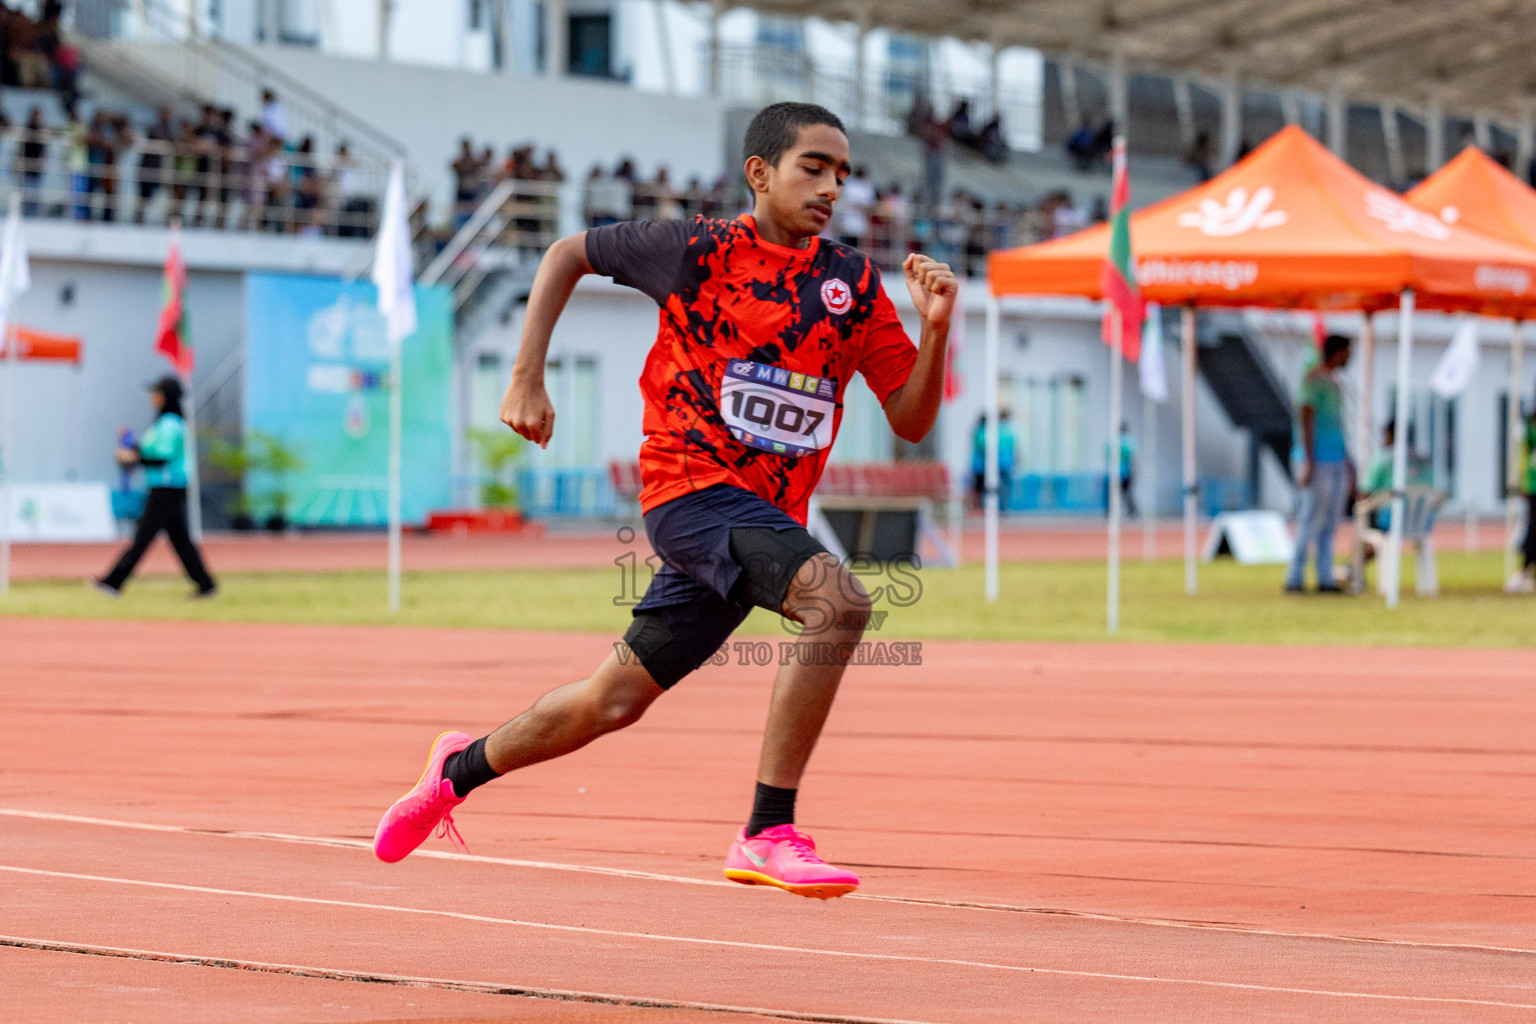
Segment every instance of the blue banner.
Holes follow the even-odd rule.
[[[247,495],[260,514],[271,514],[281,493],[289,521],[299,525],[368,527],[386,525],[389,433],[389,349],[372,284],[283,274],[247,276],[247,359],[244,375],[244,420],[247,442],[268,434],[296,455],[303,467],[277,477],[266,471],[247,475]],[[453,322],[450,291],[443,286],[416,287],[418,329],[403,345],[402,521],[422,524],[430,510],[447,507],[451,499],[451,383]]]

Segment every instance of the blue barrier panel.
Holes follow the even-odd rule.
[[[1009,512],[1084,513],[1102,513],[1107,506],[1107,475],[1102,473],[1048,474],[1027,473],[1014,477],[1009,493],[1003,496],[1003,510]]]
[[[616,500],[606,469],[600,467],[564,468],[540,468],[523,469],[517,477],[521,510],[525,515],[533,518],[564,517],[602,517],[615,515]]]

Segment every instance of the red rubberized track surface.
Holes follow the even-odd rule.
[[[829,857],[864,873],[860,894],[825,903],[723,882],[719,862],[747,807],[770,670],[732,665],[691,677],[632,729],[483,789],[458,811],[469,857],[436,840],[398,866],[379,864],[365,848],[380,810],[415,780],[431,736],[448,727],[484,732],[552,684],[582,675],[604,653],[607,637],[427,630],[0,620],[0,1021],[526,1021],[899,1020],[923,1022],[1291,1019],[1363,1021],[1536,1019],[1536,927],[1531,836],[1536,710],[1526,652],[926,644],[922,668],[853,668],[803,791],[801,819]]]

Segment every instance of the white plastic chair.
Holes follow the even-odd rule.
[[[1404,489],[1404,518],[1403,543],[1416,545],[1418,557],[1416,591],[1419,596],[1437,596],[1439,592],[1438,573],[1432,534],[1436,514],[1447,499],[1446,492],[1427,486],[1412,485]],[[1365,552],[1367,545],[1376,551],[1378,564],[1385,555],[1389,535],[1387,531],[1376,529],[1372,522],[1373,514],[1392,505],[1391,492],[1383,491],[1356,502],[1354,507],[1355,529],[1353,588],[1356,594],[1364,589]],[[1385,594],[1390,567],[1380,564],[1377,573],[1377,592]]]

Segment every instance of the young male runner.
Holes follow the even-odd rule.
[[[649,541],[666,564],[655,575],[622,641],[589,678],[551,690],[521,715],[479,740],[457,731],[438,736],[418,784],[384,814],[373,847],[383,861],[400,861],[441,825],[441,834],[457,837],[450,812],[475,788],[507,772],[575,751],[599,736],[636,722],[654,700],[714,655],[755,604],[800,623],[817,652],[782,666],[775,681],[751,817],[729,849],[724,873],[738,883],[771,885],[804,896],[831,898],[856,889],[859,878],[818,858],[813,841],[793,826],[797,787],[835,696],[848,656],[862,635],[871,603],[861,584],[804,529],[808,502],[837,433],[845,388],[854,371],[863,373],[899,437],[917,442],[931,430],[940,405],[946,338],[958,285],[948,266],[914,254],[902,265],[907,286],[922,320],[921,347],[913,348],[870,260],[858,251],[822,237],[850,168],[848,142],[838,117],[815,105],[781,102],[758,112],[745,133],[745,174],[755,197],[754,213],[734,220],[631,222],[597,228],[557,241],[540,265],[528,303],[522,342],[500,418],[522,436],[547,446],[556,418],[542,378],[551,331],[580,276],[596,272],[648,294],[660,307],[658,335],[639,382],[644,399],[641,503]]]

